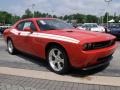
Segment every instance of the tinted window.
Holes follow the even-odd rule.
[[[34,24],[32,24],[34,23],[30,21],[26,21],[24,24],[24,25],[23,29],[27,27],[30,27],[32,29],[30,30],[36,31],[36,28]]]
[[[61,20],[55,19],[48,19],[46,20],[39,20],[37,21],[38,25],[41,30],[57,30],[60,29],[58,30],[63,29],[73,29],[74,27],[72,25],[65,22]]]
[[[97,24],[84,24],[83,27],[90,28],[94,28],[98,27]]]
[[[110,23],[109,28],[120,28],[120,24],[111,24]]]
[[[24,22],[22,22],[18,24],[16,28],[19,30],[23,30]]]
[[[30,27],[31,23],[32,22],[25,22],[24,25],[23,29],[24,29],[28,27]]]

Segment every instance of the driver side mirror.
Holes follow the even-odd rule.
[[[24,31],[31,32],[32,34],[32,31],[30,27],[26,27],[25,29],[24,27]]]

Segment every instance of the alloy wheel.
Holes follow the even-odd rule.
[[[49,63],[53,70],[56,71],[61,71],[64,67],[64,62],[65,64],[64,59],[63,53],[59,50],[60,49],[54,48],[50,50],[49,55]]]

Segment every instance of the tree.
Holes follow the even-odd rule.
[[[51,16],[54,18],[57,18],[57,16],[55,15]]]
[[[115,12],[113,17],[112,17],[115,21],[115,23],[118,23],[119,21],[119,16],[115,15],[117,14]]]
[[[66,15],[62,18],[65,20],[72,21],[70,20],[75,20],[77,24],[78,23],[83,23],[87,22],[92,23],[97,23],[98,21],[98,17],[93,15],[87,15],[76,13],[78,14]]]
[[[11,24],[13,24],[19,20],[20,18],[20,16],[14,15],[13,17],[12,15],[12,19],[11,22],[12,20]]]
[[[87,19],[86,22],[89,23],[98,23],[98,17],[97,17],[93,15],[87,15],[86,18]]]
[[[78,23],[84,23],[85,21],[85,15],[77,13],[78,14],[74,14],[73,17],[77,22]]]
[[[34,17],[38,17],[37,18],[41,17],[45,18],[46,17],[50,17],[57,18],[65,20],[69,22],[75,21],[77,23],[86,23],[84,22],[88,23],[86,22],[91,23],[98,23],[98,21],[100,17],[98,18],[97,16],[93,15],[86,15],[78,13],[69,15],[59,16],[59,17],[55,15],[51,15],[48,13],[44,13],[37,11],[34,12]],[[0,25],[1,23],[4,24],[13,24],[21,18],[21,17],[16,15],[12,15],[12,14],[5,11],[0,11]],[[25,12],[22,16],[22,18],[32,18],[33,17],[33,13],[28,9],[26,10],[25,11]],[[114,19],[116,23],[118,23],[120,19],[120,14],[118,17],[115,12],[114,15],[109,15],[109,20]],[[107,23],[107,13],[108,15],[107,11],[104,16],[102,16],[103,23]]]
[[[39,11],[35,11],[34,13],[34,17],[38,17],[37,18],[41,16],[41,13]]]
[[[107,23],[107,17],[108,13],[106,12],[103,18],[103,22],[106,23]]]
[[[12,14],[9,13],[5,11],[0,11],[0,23],[4,24],[8,23],[6,24],[12,24],[12,19],[11,21],[12,17]]]
[[[61,16],[57,18],[62,19],[63,19],[63,16]]]
[[[28,18],[32,18],[33,17],[33,13],[28,9],[24,11],[26,12],[25,13],[22,17],[23,19]]]

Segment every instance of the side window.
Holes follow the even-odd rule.
[[[30,27],[30,26],[32,22],[25,22],[23,29],[27,28],[25,27]]]
[[[24,22],[20,22],[22,23],[20,23],[15,27],[19,30],[22,31],[23,30]]]
[[[27,27],[30,27],[32,29],[30,30],[36,31],[36,28],[34,24],[32,24],[34,23],[30,21],[26,21],[24,25],[23,29]]]
[[[29,21],[23,21],[25,22],[20,22],[16,27],[17,29],[21,31],[25,29],[23,28],[29,27],[32,29],[30,30],[36,31],[37,30],[33,22]]]

